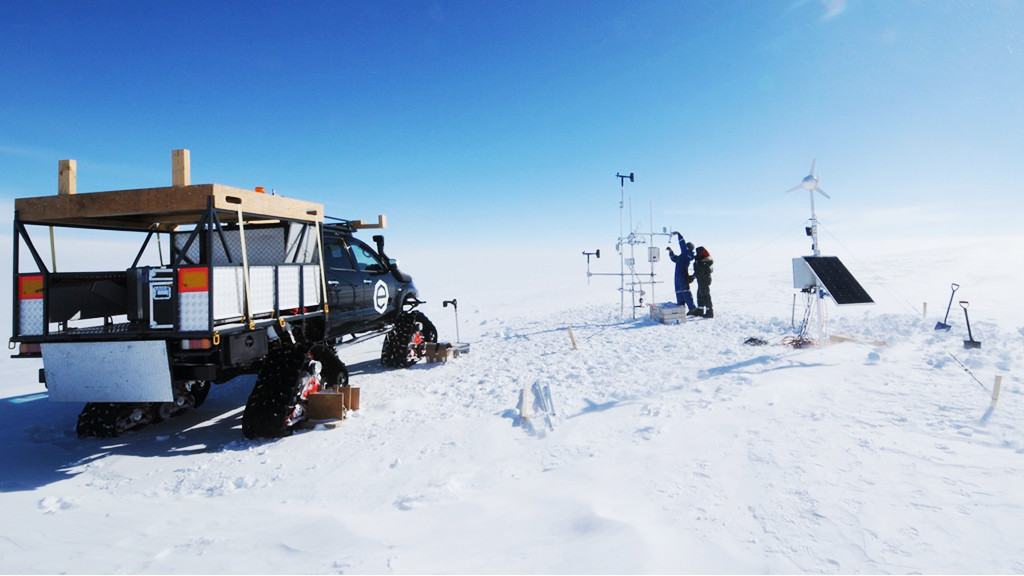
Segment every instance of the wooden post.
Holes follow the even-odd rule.
[[[532,413],[530,405],[532,400],[532,392],[524,385],[520,392],[520,400],[519,402],[520,420],[528,420],[532,417]]]
[[[927,319],[927,302],[923,302],[923,308],[922,319]]]
[[[578,349],[577,346],[576,340],[571,326],[568,326],[568,333],[574,350]]]
[[[59,174],[58,195],[72,195],[76,193],[77,183],[77,161],[73,159],[59,160]]]
[[[1002,377],[1001,375],[996,375],[995,378],[994,388],[993,390],[991,406],[995,407],[997,403],[1000,390]]]
[[[67,196],[76,194],[77,188],[77,161],[72,159],[59,160],[58,167],[58,196]],[[54,230],[52,225],[49,229],[51,253],[51,267],[53,272],[57,272],[56,262]]]
[[[187,149],[172,150],[172,181],[174,187],[182,187],[191,185],[190,168],[190,151]]]

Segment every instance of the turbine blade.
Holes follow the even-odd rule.
[[[799,184],[785,191],[785,193],[788,193],[802,189],[802,185]]]
[[[815,170],[816,158],[814,158],[811,165],[809,174],[814,177]]]
[[[813,189],[822,195],[826,198],[830,199],[831,198],[829,194],[828,194],[823,190],[819,187],[816,187]]]

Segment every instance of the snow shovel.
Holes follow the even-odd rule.
[[[461,342],[461,338],[459,334],[459,320],[457,299],[453,299],[448,301],[443,301],[443,307],[448,307],[449,303],[453,306],[455,314],[456,332],[456,338],[457,340],[454,346],[454,357],[459,357],[460,355],[469,353],[469,344]]]
[[[951,329],[951,326],[947,324],[948,317],[951,307],[955,293],[958,289],[959,285],[955,283],[951,284],[952,291],[949,303],[947,307],[947,311],[943,321],[936,323],[935,330],[943,330],[947,331]]]
[[[981,342],[974,340],[971,331],[968,314],[967,315],[968,301],[960,301],[959,304],[964,310],[965,316],[965,320],[967,325],[969,340],[964,340],[964,348],[966,349],[981,348]]]
[[[455,313],[456,327],[456,336],[457,342],[461,341],[459,334],[458,311],[457,299],[453,299],[448,301],[443,301],[443,307],[447,308],[450,303],[452,305]]]

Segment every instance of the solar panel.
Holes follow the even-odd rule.
[[[803,259],[837,305],[862,304],[874,303],[872,299],[840,260],[834,256],[807,256]]]

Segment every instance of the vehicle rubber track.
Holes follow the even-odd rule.
[[[95,437],[100,438],[109,438],[116,437],[130,429],[141,427],[153,421],[152,413],[148,410],[149,404],[92,402],[86,404],[78,418],[76,431],[79,438]]]
[[[334,347],[325,343],[321,342],[313,345],[309,352],[310,356],[315,360],[321,362],[322,366],[322,381],[324,386],[335,387],[347,386],[349,381],[348,369],[338,356]]]
[[[87,403],[79,415],[76,430],[78,437],[83,438],[90,437],[107,438],[116,437],[129,430],[134,430],[155,422],[178,416],[188,410],[199,407],[208,396],[211,386],[210,381],[190,381],[176,385],[177,402],[149,403],[117,403],[95,402]]]
[[[272,349],[264,361],[258,375],[257,381],[249,397],[243,413],[243,433],[248,438],[277,438],[291,435],[302,418],[296,419],[296,407],[301,411],[305,410],[304,401],[301,397],[300,370],[308,358],[307,347],[300,345],[294,346],[283,346]]]
[[[437,342],[437,330],[427,317],[421,312],[414,310],[401,314],[395,324],[394,330],[386,335],[382,347],[381,361],[383,365],[389,367],[406,368],[413,365],[424,356],[426,342]]]

